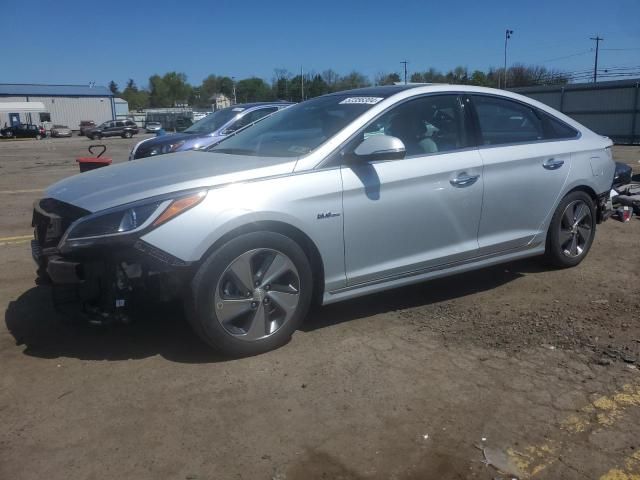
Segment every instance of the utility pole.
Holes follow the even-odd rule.
[[[231,77],[232,81],[233,91],[234,105],[237,104],[236,90],[236,86],[235,77]]]
[[[304,101],[304,79],[303,68],[301,65],[301,101]]]
[[[403,64],[404,68],[404,83],[406,86],[407,82],[407,67],[408,61],[404,60],[406,61],[402,61],[399,63]]]
[[[592,40],[596,42],[595,58],[593,81],[595,84],[597,81],[598,59],[599,47],[599,43],[605,39],[598,36],[595,37],[590,37],[590,40]]]
[[[506,89],[507,83],[507,47],[508,41],[511,37],[511,36],[514,32],[513,30],[507,29],[506,29],[505,34],[504,53],[504,57],[503,80],[503,86],[502,88]]]

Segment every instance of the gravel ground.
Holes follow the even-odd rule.
[[[31,205],[47,184],[77,172],[74,158],[85,155],[89,139],[77,138],[0,142],[0,196],[5,206],[0,217],[0,306],[5,315],[0,333],[0,479],[170,478],[175,479],[420,479],[478,478],[640,479],[640,332],[640,220],[624,224],[611,220],[600,226],[590,256],[575,269],[549,270],[533,258],[317,309],[283,349],[240,361],[219,359],[190,332],[178,305],[154,308],[132,325],[102,329],[69,325],[52,310],[47,289],[34,286],[34,270],[27,244]],[[137,138],[103,140],[115,162],[124,161]],[[615,156],[640,171],[640,147],[616,147]]]

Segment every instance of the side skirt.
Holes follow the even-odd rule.
[[[416,271],[381,279],[364,284],[355,285],[324,293],[322,304],[326,305],[353,298],[426,281],[482,268],[511,261],[543,254],[545,250],[544,242],[514,250],[508,253],[502,252],[456,263],[443,265],[426,270]]]

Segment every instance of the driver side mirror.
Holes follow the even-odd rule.
[[[354,157],[362,161],[395,160],[403,159],[406,154],[405,144],[399,138],[387,135],[380,134],[370,136],[363,140],[356,148],[353,153]]]

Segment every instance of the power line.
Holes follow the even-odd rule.
[[[539,63],[547,63],[555,61],[579,56],[587,54],[591,52],[593,50],[589,50],[585,51],[568,55],[545,60],[538,62]]]

